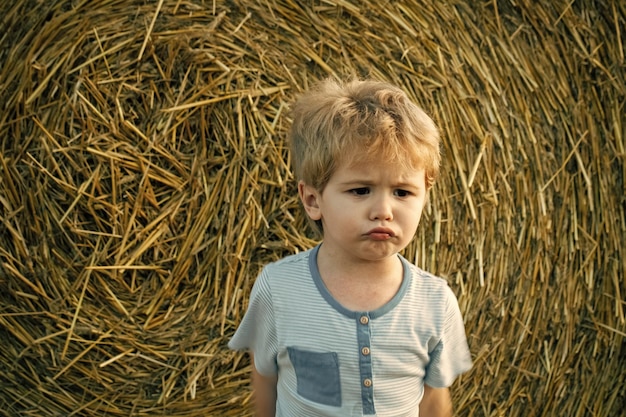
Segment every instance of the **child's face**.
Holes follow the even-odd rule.
[[[325,244],[326,249],[355,261],[369,262],[383,260],[395,255],[407,246],[416,232],[426,199],[427,193],[424,170],[410,170],[400,169],[392,164],[372,163],[344,164],[338,167],[321,193],[301,182],[299,186],[300,195],[309,216],[314,220],[322,220]]]

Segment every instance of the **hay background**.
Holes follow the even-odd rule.
[[[139,1],[130,0],[54,1],[20,0],[2,3],[0,41],[0,416],[248,416],[247,358],[224,348],[243,313],[252,282],[261,265],[315,243],[296,199],[284,143],[287,107],[294,95],[321,77],[354,75],[379,77],[399,84],[434,116],[444,133],[444,167],[416,240],[405,253],[420,265],[447,278],[458,295],[476,367],[453,385],[454,400],[460,416],[624,416],[626,383],[624,244],[626,240],[624,138],[626,4],[619,1],[403,1],[179,0]]]

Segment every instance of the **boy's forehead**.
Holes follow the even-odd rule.
[[[348,152],[335,163],[337,168],[342,167],[366,170],[376,166],[382,166],[388,170],[410,175],[416,171],[423,170],[425,164],[409,152],[393,155],[392,157],[375,152],[370,152],[355,150]]]
[[[347,181],[351,177],[354,179],[368,180],[366,179],[377,177],[382,173],[389,177],[392,177],[399,182],[406,181],[412,181],[419,177],[425,176],[425,170],[421,167],[416,167],[411,164],[405,163],[400,163],[392,161],[387,161],[374,158],[367,158],[369,159],[346,161],[337,165],[334,174],[344,177]]]

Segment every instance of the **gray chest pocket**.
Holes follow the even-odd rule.
[[[339,366],[338,355],[334,352],[312,352],[289,347],[287,349],[291,363],[294,367],[297,380],[297,392],[304,398],[320,404],[337,407],[341,406],[341,392]]]

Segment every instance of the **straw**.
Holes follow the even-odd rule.
[[[617,416],[626,408],[626,279],[624,244],[626,238],[624,29],[626,25],[626,5],[621,1],[533,2],[342,1],[100,0],[74,2],[17,0],[0,5],[0,352],[0,416],[252,416],[248,356],[225,347],[245,312],[252,284],[263,265],[318,242],[299,204],[285,141],[291,101],[322,77],[376,77],[398,84],[435,119],[442,131],[444,163],[415,239],[403,254],[410,260],[449,281],[464,316],[475,367],[451,386],[458,416]]]

